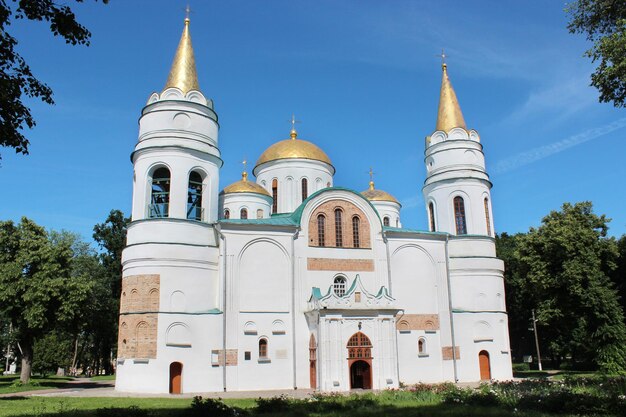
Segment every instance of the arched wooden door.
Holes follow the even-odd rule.
[[[349,340],[347,345],[348,351],[348,360],[350,372],[350,385],[351,389],[372,389],[372,358],[371,354],[372,346],[370,339],[363,333],[357,331]]]
[[[169,393],[174,394],[182,394],[182,371],[183,365],[179,362],[174,362],[170,364],[170,372]]]
[[[490,364],[490,360],[489,353],[484,350],[479,352],[479,356],[480,378],[482,380],[491,380]]]
[[[310,389],[317,389],[316,364],[317,360],[316,353],[317,347],[315,338],[313,334],[311,334],[309,345],[310,361]]]

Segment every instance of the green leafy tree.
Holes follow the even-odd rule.
[[[103,283],[102,294],[107,301],[101,305],[102,310],[98,312],[101,324],[94,335],[95,343],[98,347],[99,356],[103,358],[110,358],[112,353],[116,352],[118,325],[119,302],[121,290],[122,266],[121,262],[122,252],[126,244],[126,238],[127,228],[130,223],[130,218],[125,217],[121,210],[111,210],[105,222],[95,225],[93,237],[101,248],[100,261],[105,271],[105,279]],[[109,361],[102,361],[106,373],[112,372]]]
[[[560,211],[553,211],[542,220],[542,225],[536,229],[532,228],[520,241],[517,250],[519,257],[519,277],[525,277],[526,287],[524,294],[528,304],[536,309],[537,318],[542,326],[542,337],[547,344],[549,353],[557,362],[566,357],[571,357],[575,364],[593,365],[607,372],[624,372],[626,365],[626,328],[622,311],[615,288],[607,274],[607,269],[611,270],[616,267],[617,247],[612,239],[606,238],[608,218],[594,214],[590,201],[574,204],[565,203]]]
[[[67,368],[71,360],[71,341],[69,335],[56,331],[52,331],[36,340],[34,347],[34,351],[32,367],[33,371],[41,375],[45,376],[56,373],[58,368]]]
[[[17,226],[11,221],[0,222],[0,307],[3,315],[9,319],[13,327],[13,335],[21,348],[22,363],[20,380],[25,384],[29,381],[32,368],[35,342],[46,335],[50,330],[76,321],[82,313],[81,307],[88,303],[91,285],[84,277],[78,278],[72,274],[74,252],[71,239],[62,235],[50,237],[46,231],[25,216]]]
[[[39,99],[48,104],[54,104],[51,88],[37,79],[24,59],[15,49],[18,42],[9,32],[9,27],[15,19],[24,19],[48,22],[53,35],[62,37],[69,44],[89,45],[91,34],[86,28],[78,23],[73,12],[67,4],[49,0],[0,0],[0,146],[14,148],[17,153],[28,154],[29,141],[22,132],[27,127],[32,129],[35,125],[35,121],[29,109],[24,103],[24,97]],[[104,4],[109,0],[102,0]]]
[[[600,102],[611,102],[617,107],[624,107],[626,103],[626,3],[622,0],[577,0],[568,5],[566,9],[570,16],[568,28],[571,33],[581,33],[586,35],[587,39],[593,42],[593,46],[584,54],[591,58],[593,62],[600,61],[591,78],[591,84],[600,91]]]

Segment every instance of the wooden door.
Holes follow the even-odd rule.
[[[490,367],[490,361],[489,354],[488,352],[483,350],[479,354],[480,379],[483,380],[490,380],[491,378]]]
[[[357,360],[352,363],[350,367],[350,377],[351,389],[371,389],[371,367],[369,361],[363,360]]]
[[[170,377],[169,392],[172,394],[182,394],[182,369],[183,365],[179,362],[174,362],[170,364]]]

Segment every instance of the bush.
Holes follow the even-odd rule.
[[[523,372],[531,370],[530,369],[530,367],[529,363],[516,363],[512,365],[512,368],[513,372]]]
[[[185,415],[189,417],[234,417],[242,415],[242,410],[228,406],[219,397],[218,399],[208,398],[204,399],[200,396],[195,396],[192,401],[191,407],[187,409]]]
[[[256,401],[257,405],[256,411],[261,414],[265,413],[285,411],[291,407],[293,401],[283,393],[282,395],[269,398],[263,398],[259,397]]]

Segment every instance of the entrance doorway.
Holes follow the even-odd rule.
[[[317,380],[316,375],[316,358],[317,360],[316,353],[317,347],[315,338],[313,334],[311,334],[310,339],[309,345],[310,361],[310,389],[317,389],[316,384]]]
[[[179,362],[174,362],[170,364],[170,376],[169,389],[169,393],[174,394],[182,394],[182,371],[183,365]]]
[[[482,380],[491,380],[490,364],[490,360],[489,353],[484,350],[479,352],[479,356],[480,378]]]
[[[369,363],[363,360],[358,360],[353,362],[350,368],[350,375],[351,389],[371,389],[371,367]]]
[[[363,333],[357,331],[349,340],[347,345],[348,351],[348,361],[350,373],[350,389],[372,389],[372,354],[371,356],[372,345],[370,339]]]

